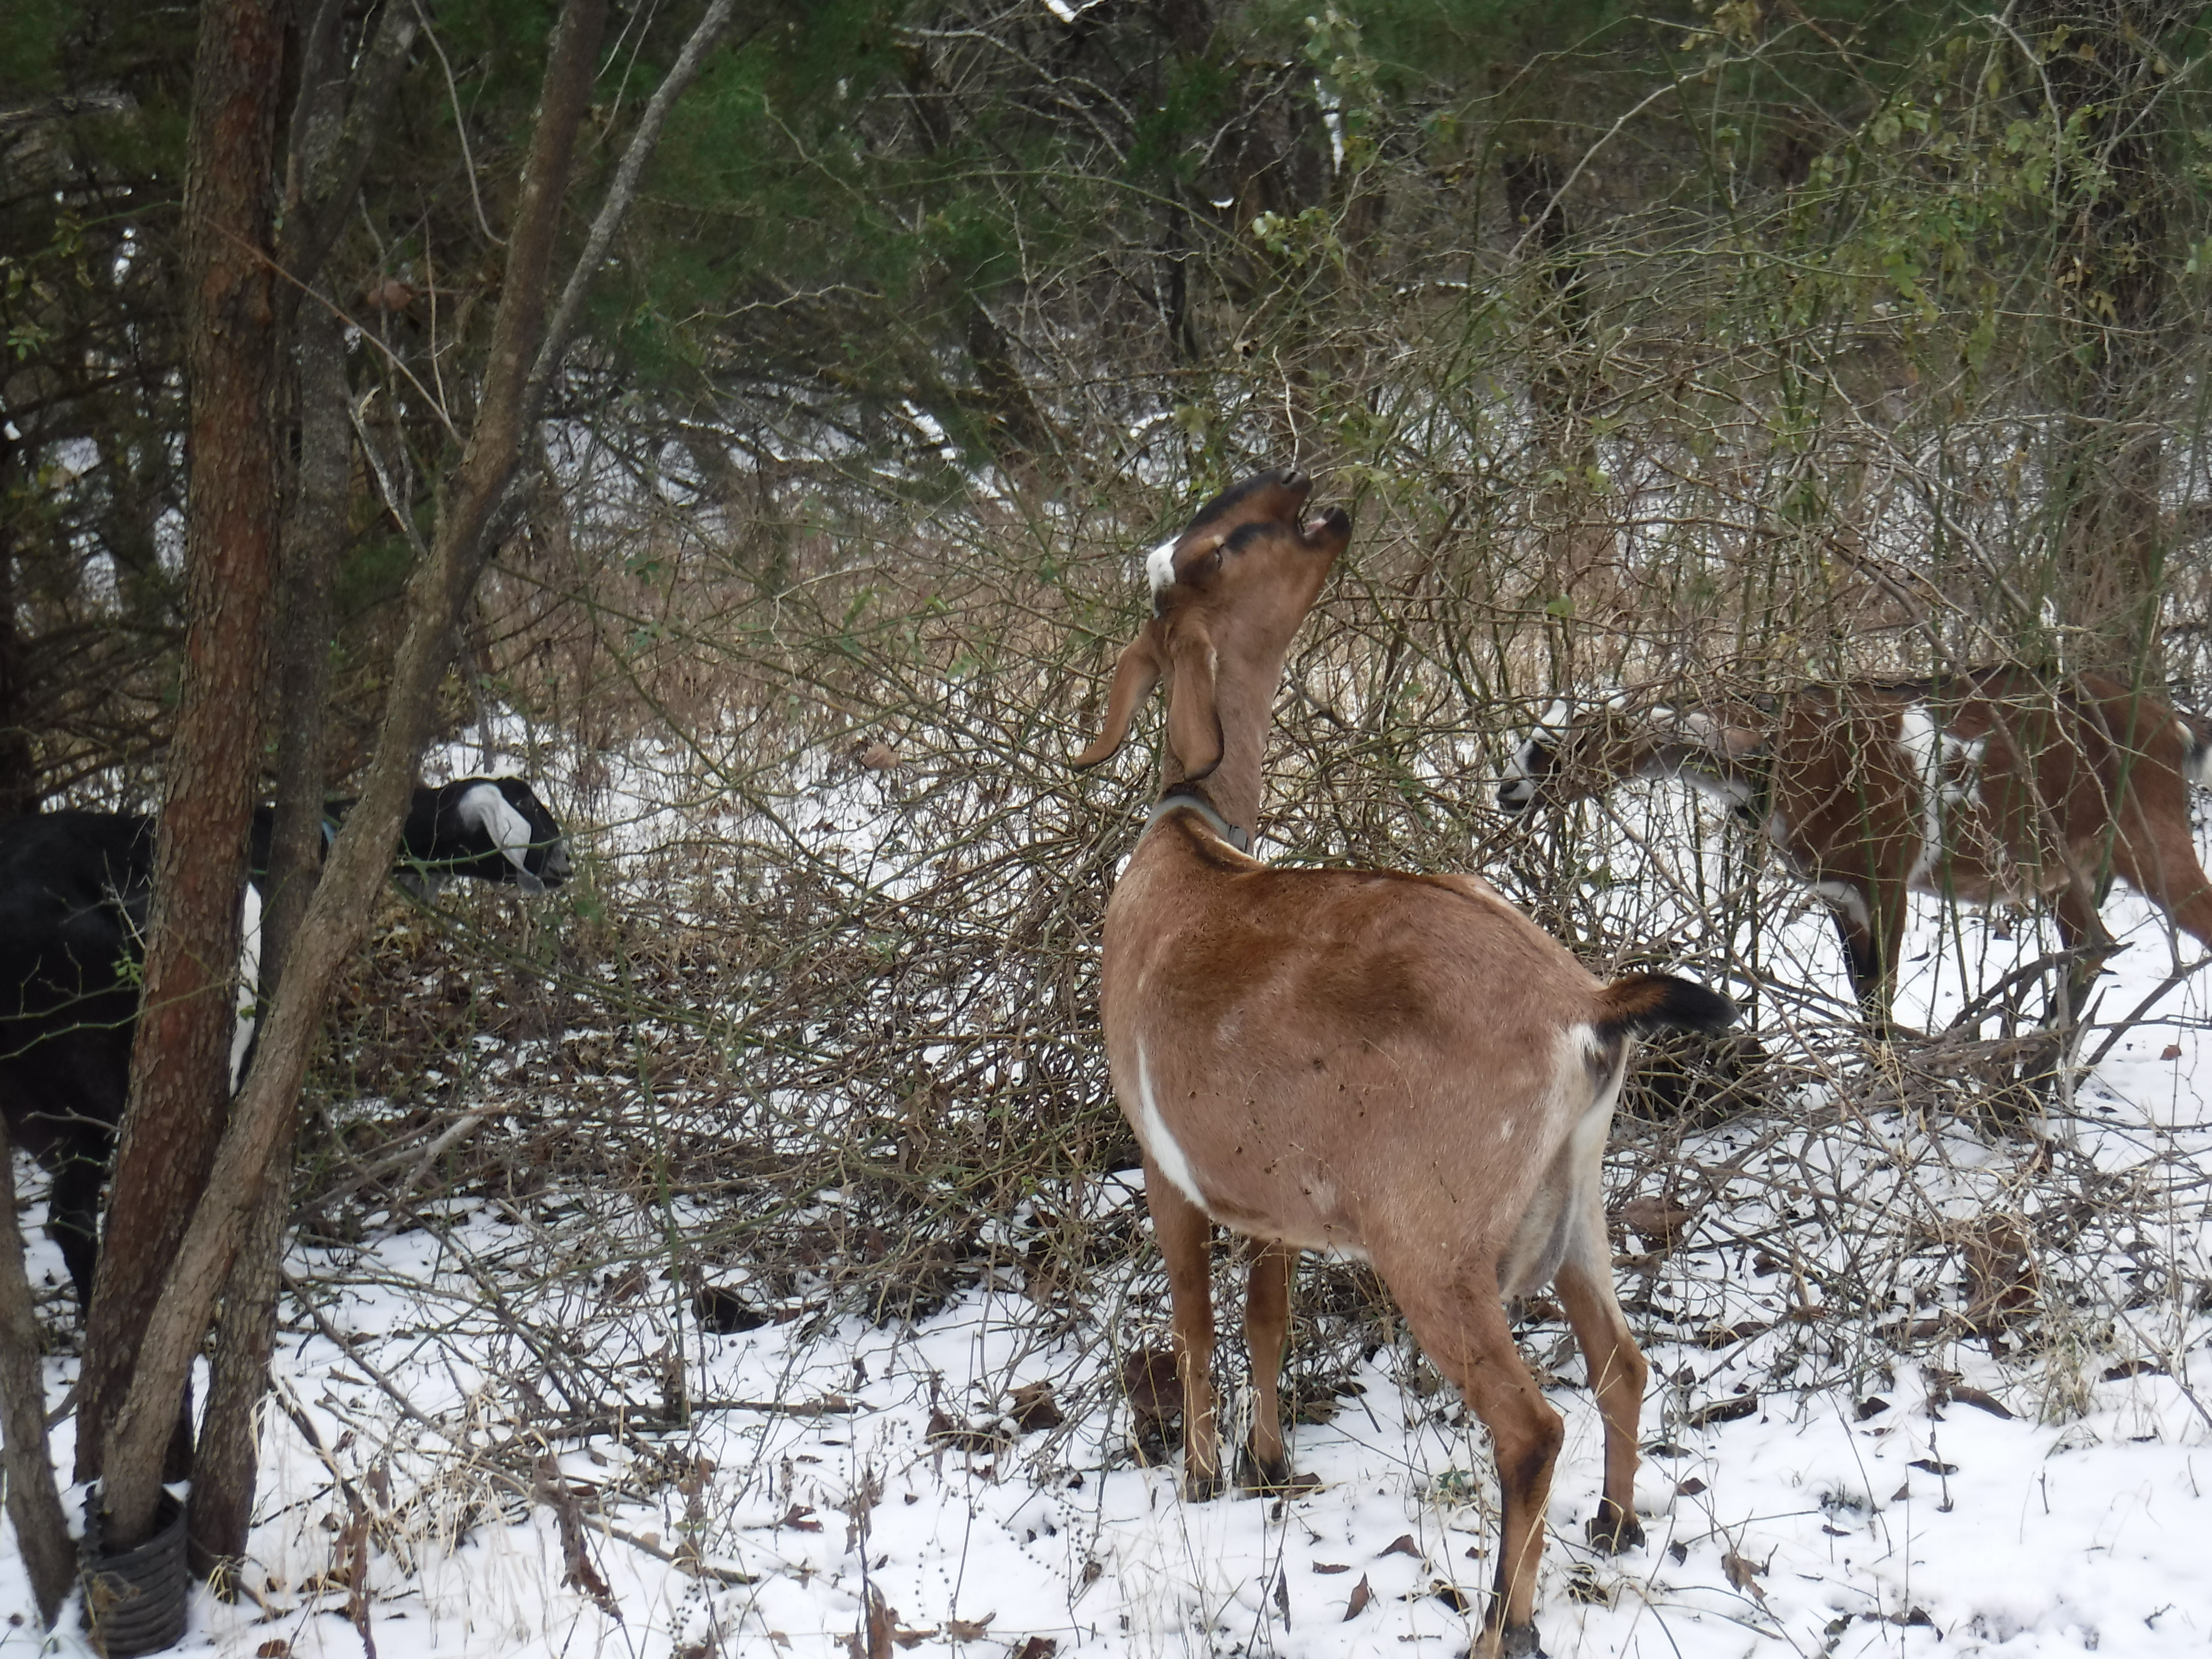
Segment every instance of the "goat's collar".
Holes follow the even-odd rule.
[[[1215,834],[1240,853],[1249,854],[1249,832],[1244,826],[1231,824],[1208,800],[1193,791],[1181,788],[1171,790],[1158,801],[1145,822],[1146,832],[1172,811],[1187,808],[1198,813]]]

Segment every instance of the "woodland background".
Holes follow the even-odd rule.
[[[825,1308],[917,1317],[997,1269],[996,1218],[1044,1206],[1022,1255],[1042,1306],[1127,1275],[1134,1240],[1091,1232],[1062,1195],[1127,1160],[1092,1020],[1097,919],[1150,781],[1134,762],[1080,783],[1066,770],[1142,606],[1138,556],[1209,492],[1256,466],[1296,459],[1355,514],[1353,550],[1292,659],[1266,834],[1277,857],[1487,869],[1595,965],[1666,955],[1737,989],[1764,1036],[1692,1096],[1800,1127],[1808,1098],[1970,1109],[2010,1088],[1984,1070],[1867,1060],[1836,984],[1762,955],[1800,897],[1693,812],[1630,826],[1689,849],[1670,861],[1596,811],[1534,836],[1492,811],[1510,734],[1557,689],[1653,678],[1747,690],[1991,659],[2118,669],[2202,707],[2208,593],[2205,316],[2212,294],[2212,104],[2203,9],[2148,0],[1944,4],[1091,3],[730,5],[630,185],[619,164],[706,7],[612,5],[591,43],[543,263],[518,270],[526,155],[546,135],[560,8],[519,0],[297,5],[266,12],[266,417],[194,428],[188,359],[211,323],[184,210],[202,22],[245,9],[22,0],[0,20],[0,811],[161,801],[192,687],[190,480],[264,443],[273,624],[233,790],[361,793],[402,672],[411,581],[459,549],[459,629],[399,768],[435,737],[544,779],[586,867],[550,906],[378,912],[376,948],[334,974],[300,1116],[295,1239],[370,1237],[452,1195],[615,1189],[672,1218],[606,1279],[648,1265],[681,1343],[737,1263]],[[465,459],[501,403],[501,333],[526,289],[572,320],[522,389],[496,477]],[[1348,1268],[1315,1312],[1356,1350],[1389,1316]],[[1982,1258],[1982,1326],[2002,1247],[1900,1234],[1898,1257]],[[550,301],[614,198],[628,203],[568,311]],[[46,1291],[42,1340],[69,1358],[74,1315]],[[1632,1159],[1663,1170],[1681,1121],[1667,1117]],[[1682,1106],[1680,1068],[1638,1097],[1655,1118]],[[2044,1390],[2061,1414],[2082,1404],[2076,1364]],[[712,1225],[675,1224],[675,1204],[714,1200]],[[330,611],[288,610],[299,571]]]

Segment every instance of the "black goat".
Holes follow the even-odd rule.
[[[52,1173],[47,1219],[82,1305],[88,1304],[97,1261],[97,1199],[125,1101],[139,988],[137,970],[150,901],[155,825],[150,816],[68,809],[0,823],[0,1110],[15,1139]],[[571,872],[564,835],[544,806],[520,780],[473,777],[416,792],[395,857],[395,873],[420,894],[457,875],[516,885],[534,895],[561,884]],[[246,921],[246,978],[258,971],[258,884],[266,878],[274,809],[255,812]],[[252,1022],[245,1018],[234,1048],[234,1087],[250,1042]],[[351,803],[343,800],[326,809],[325,845]]]

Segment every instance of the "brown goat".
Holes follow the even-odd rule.
[[[1221,1471],[1211,1364],[1210,1222],[1260,1241],[1245,1311],[1256,1406],[1249,1455],[1258,1484],[1279,1488],[1291,1479],[1278,1404],[1293,1252],[1325,1249],[1371,1261],[1424,1348],[1492,1432],[1503,1500],[1503,1540],[1478,1655],[1536,1653],[1533,1613],[1545,1508],[1563,1425],[1516,1351],[1502,1300],[1554,1284],[1582,1349],[1605,1424],[1604,1494],[1588,1529],[1594,1543],[1616,1550],[1642,1540],[1632,1500],[1646,1369],[1615,1298],[1601,1194],[1601,1158],[1633,1031],[1669,1025],[1717,1030],[1735,1017],[1727,999],[1679,979],[1641,974],[1604,985],[1480,878],[1363,870],[1273,869],[1246,853],[1262,796],[1262,751],[1286,650],[1351,532],[1340,508],[1301,523],[1310,480],[1289,468],[1257,476],[1218,497],[1148,560],[1155,613],[1115,668],[1104,733],[1074,763],[1096,765],[1118,749],[1144,696],[1164,682],[1168,701],[1160,799],[1107,908],[1100,1003],[1115,1094],[1144,1150],[1149,1206],[1168,1273],[1184,1410],[1184,1492],[1194,1499],[1219,1491]]]
[[[1760,828],[1787,867],[1829,905],[1845,946],[1854,988],[1873,1024],[1887,1029],[1910,890],[1971,904],[2051,902],[2063,945],[2075,954],[2065,1012],[2073,1014],[2111,941],[2096,907],[2113,875],[2158,903],[2178,927],[2212,946],[2212,884],[2198,860],[2189,822],[2188,785],[2212,781],[2212,726],[2101,674],[2050,681],[2018,667],[1996,665],[1925,680],[1808,686],[1765,702],[1680,707],[1626,693],[1553,705],[1516,751],[1498,799],[1508,811],[1601,794],[1627,777],[1678,777],[1723,800]]]

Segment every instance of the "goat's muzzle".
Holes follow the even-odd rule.
[[[571,878],[573,868],[565,836],[554,840],[547,852],[538,878],[545,890],[557,887]]]

